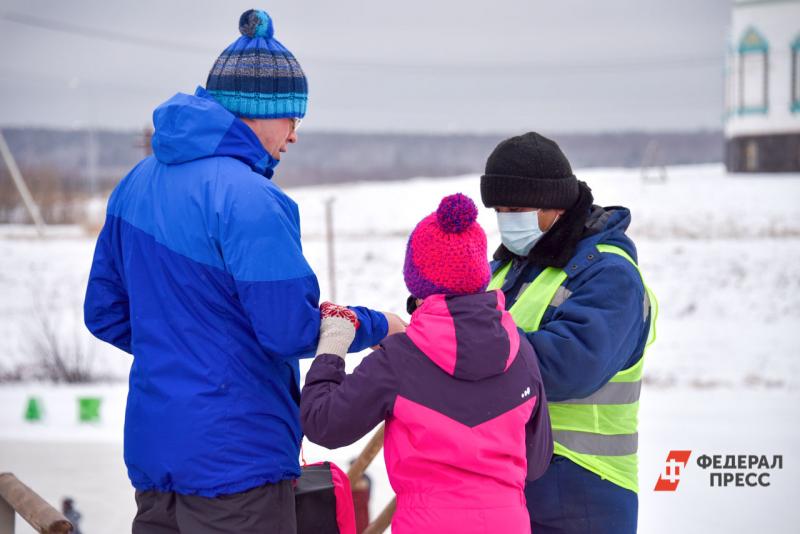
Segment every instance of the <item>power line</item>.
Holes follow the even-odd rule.
[[[722,68],[724,54],[710,56],[696,56],[616,59],[600,61],[586,61],[578,63],[556,62],[501,62],[487,61],[467,64],[454,62],[426,63],[392,62],[368,60],[354,60],[331,58],[303,58],[310,63],[358,69],[384,69],[421,71],[428,70],[440,73],[455,74],[469,74],[478,71],[498,71],[510,74],[527,74],[533,71],[544,73],[571,73],[588,71],[593,73],[612,72],[631,70],[654,70],[676,68],[705,68],[709,67]],[[0,19],[25,26],[75,35],[83,37],[152,48],[163,51],[170,50],[207,56],[211,54],[217,54],[221,50],[196,44],[171,41],[127,34],[38,17],[31,15],[6,11],[0,14]]]
[[[220,51],[198,45],[143,37],[79,25],[61,21],[56,21],[21,13],[1,12],[0,19],[26,26],[108,41],[149,47],[161,50],[167,49],[190,53],[201,53],[206,55]]]
[[[403,70],[428,70],[438,72],[461,72],[469,74],[489,70],[509,74],[529,74],[533,71],[552,73],[564,73],[590,71],[595,72],[614,72],[632,70],[709,67],[722,68],[723,55],[701,57],[666,57],[650,59],[646,58],[638,58],[598,61],[590,61],[577,63],[559,62],[487,62],[463,64],[455,63],[393,63],[340,59],[312,59],[307,61],[316,63],[337,65],[345,67],[369,69],[378,68],[387,68]]]

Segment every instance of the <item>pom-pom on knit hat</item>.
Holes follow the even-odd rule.
[[[224,107],[238,117],[270,119],[281,118],[301,118],[305,116],[307,105],[307,81],[302,69],[292,53],[274,38],[274,27],[272,19],[266,12],[252,9],[242,14],[239,21],[240,37],[223,51],[211,69],[206,84],[206,90]]]
[[[407,246],[404,269],[404,279],[411,294],[418,298],[425,298],[434,294],[463,295],[484,292],[490,280],[490,271],[487,256],[487,240],[484,231],[476,221],[478,213],[475,203],[468,197],[462,194],[456,194],[444,198],[436,211],[423,219],[410,235]]]

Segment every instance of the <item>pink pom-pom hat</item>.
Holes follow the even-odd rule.
[[[478,213],[476,205],[469,197],[459,193],[443,198],[436,212],[427,216],[415,227],[408,240],[404,269],[404,279],[411,294],[418,298],[425,298],[434,294],[457,295],[473,294],[485,291],[490,279],[490,272],[487,254],[487,241],[485,233],[476,220]]]

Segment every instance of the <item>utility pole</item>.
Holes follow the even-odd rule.
[[[33,199],[13,156],[1,129],[0,132],[0,153],[8,169],[14,183],[23,200],[23,202],[35,225],[39,237],[44,237],[45,229],[45,223],[37,206]]]
[[[336,276],[334,231],[333,224],[333,204],[335,200],[334,196],[325,200],[326,241],[327,245],[327,258],[328,274],[330,289],[330,298],[332,302],[337,303]]]
[[[89,127],[86,132],[87,136],[87,142],[86,151],[87,149],[86,160],[87,164],[86,167],[89,183],[90,195],[93,196],[97,193],[98,171],[98,146],[95,129],[93,127]]]
[[[148,157],[152,155],[152,145],[153,129],[149,126],[144,126],[142,133],[142,147],[144,150],[145,157]]]
[[[657,140],[651,139],[646,146],[642,159],[641,166],[641,178],[644,183],[666,183],[667,179],[667,171],[666,166],[662,163],[663,159],[660,145]],[[656,176],[651,175],[651,168],[656,174]]]

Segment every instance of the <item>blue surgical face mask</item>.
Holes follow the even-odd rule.
[[[525,257],[544,233],[539,227],[538,222],[538,211],[528,211],[524,212],[497,212],[498,226],[500,231],[502,242],[509,251],[519,256]]]

